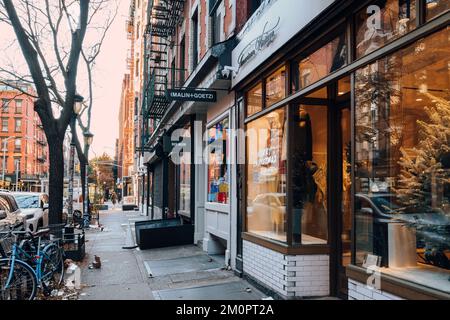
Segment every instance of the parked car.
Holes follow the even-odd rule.
[[[18,230],[25,229],[26,223],[26,215],[23,214],[18,206],[16,201],[13,195],[9,193],[4,192],[0,192],[0,231],[6,231],[11,227]]]
[[[450,213],[428,208],[418,208],[410,209],[406,208],[399,202],[394,194],[382,193],[369,195],[365,194],[355,194],[356,206],[355,215],[358,233],[360,248],[369,251],[372,249],[374,253],[383,257],[385,264],[388,256],[388,228],[388,224],[397,222],[414,228],[416,233],[417,248],[425,250],[425,259],[429,263],[435,264],[450,270],[450,261],[444,253],[450,251]],[[365,230],[367,232],[359,232]]]
[[[48,227],[48,195],[44,193],[20,192],[14,192],[12,193],[22,213],[26,216],[27,222],[27,227],[31,232],[36,231],[42,228]]]
[[[268,230],[279,231],[284,231],[286,204],[286,194],[282,193],[266,193],[256,196],[248,210],[248,224],[250,229],[268,231]]]

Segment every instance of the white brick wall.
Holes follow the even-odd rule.
[[[328,296],[330,287],[329,278],[329,255],[313,255],[293,256],[285,255],[244,240],[243,249],[243,255],[244,273],[248,275],[274,291],[286,297],[317,297]]]
[[[349,291],[348,295],[350,300],[402,300],[404,299],[399,297],[383,291],[370,287],[365,284],[356,281],[349,278],[348,287]]]

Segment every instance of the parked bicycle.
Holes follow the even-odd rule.
[[[44,236],[48,235],[50,229],[44,229],[34,233],[27,231],[12,231],[0,233],[0,253],[2,257],[0,260],[0,300],[33,300],[36,296],[39,288],[46,297],[61,284],[64,276],[64,253],[62,248],[57,241],[44,240]]]

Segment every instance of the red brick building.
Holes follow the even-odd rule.
[[[0,86],[0,140],[1,144],[0,175],[0,182],[3,188],[11,189],[15,189],[17,179],[18,183],[17,190],[35,191],[40,190],[41,184],[41,179],[47,176],[48,172],[48,160],[47,143],[44,131],[39,118],[37,114],[34,110],[34,99],[35,91],[30,85],[24,84],[20,84],[23,91],[28,92],[31,96],[26,95],[8,86]],[[6,142],[6,150],[3,149]],[[3,184],[3,172],[5,181]],[[3,171],[4,162],[5,166]]]

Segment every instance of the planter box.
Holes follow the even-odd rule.
[[[138,210],[138,207],[136,205],[132,204],[126,204],[122,205],[122,211],[134,211]]]
[[[194,225],[190,225],[182,224],[181,220],[177,219],[170,219],[168,220],[141,221],[135,222],[136,241],[140,249],[144,250],[149,249],[177,246],[193,244],[194,242]]]

